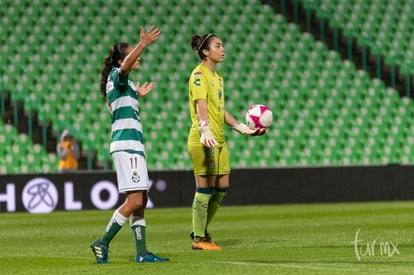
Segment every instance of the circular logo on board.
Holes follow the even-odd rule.
[[[24,206],[28,212],[33,213],[48,213],[52,212],[55,208],[57,204],[58,200],[58,193],[56,188],[54,184],[49,180],[45,178],[35,178],[28,182],[25,186],[23,190],[22,197],[22,201]]]

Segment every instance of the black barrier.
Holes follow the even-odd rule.
[[[47,213],[56,210],[63,210],[72,211],[90,209],[101,209],[103,210],[115,208],[124,201],[124,194],[118,194],[115,173],[87,173],[44,174],[32,175],[33,174],[21,175],[6,175],[0,176],[0,212],[16,212],[25,211],[33,213]],[[193,192],[193,177],[192,173],[186,172],[157,172],[151,174],[149,198],[147,208],[189,205],[191,199]]]
[[[225,205],[246,205],[296,203],[370,201],[409,200],[414,199],[414,189],[411,185],[414,181],[414,166],[370,166],[368,167],[337,167],[262,169],[247,169],[233,170],[230,178],[231,184],[230,190],[223,203]],[[115,173],[96,173],[86,172],[72,174],[4,175],[0,176],[0,212],[17,212],[46,213],[57,210],[76,211],[88,209],[114,209],[124,201],[124,195],[118,194],[117,190]],[[194,177],[192,171],[156,171],[149,173],[151,184],[148,207],[191,207],[194,191]]]

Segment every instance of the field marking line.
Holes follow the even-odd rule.
[[[319,270],[344,271],[360,271],[360,268],[338,268],[328,267],[318,266],[320,267],[314,266],[303,265],[297,264],[277,263],[270,263],[252,262],[248,262],[228,261],[219,261],[220,263],[237,265],[248,266],[254,265],[257,266],[271,266],[276,267],[278,266],[299,269]],[[316,264],[314,263],[308,263],[314,265]]]

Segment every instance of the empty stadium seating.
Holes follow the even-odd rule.
[[[103,59],[114,42],[121,41],[136,43],[139,39],[139,26],[160,25],[162,32],[161,39],[144,51],[142,68],[133,78],[140,81],[156,81],[156,89],[141,101],[140,109],[144,124],[149,169],[192,169],[186,150],[186,138],[190,123],[187,104],[187,78],[193,67],[199,62],[189,45],[188,40],[193,33],[215,32],[222,38],[226,51],[226,61],[217,67],[225,77],[226,109],[240,120],[244,120],[244,113],[251,104],[264,103],[273,110],[274,120],[268,134],[260,137],[245,137],[227,129],[232,167],[258,167],[332,165],[364,165],[414,162],[413,133],[414,106],[410,99],[400,99],[396,91],[387,87],[379,80],[372,80],[366,72],[357,69],[308,33],[302,33],[295,24],[288,23],[282,15],[275,14],[271,7],[257,0],[206,1],[212,5],[203,5],[198,0],[152,1],[111,1],[111,6],[104,1],[7,1],[0,2],[0,8],[5,11],[0,28],[2,51],[10,54],[1,57],[3,86],[15,93],[29,94],[32,101],[38,102],[57,133],[66,125],[70,125],[79,132],[81,141],[91,146],[100,161],[109,161],[110,119],[99,90],[99,74]],[[394,34],[399,25],[394,14],[403,13],[405,28],[412,28],[410,4],[393,1],[347,1],[313,0],[320,6],[332,13],[337,23],[344,28],[352,26],[369,36],[378,36],[378,43],[386,43],[383,54],[390,58],[397,49],[407,56],[412,56],[410,33],[403,29],[400,34]],[[0,173],[56,171],[56,156],[18,134],[12,126],[1,123],[0,138],[5,144],[0,153]],[[376,27],[378,14],[390,10],[383,28]]]
[[[400,66],[402,70],[406,70],[408,74],[414,73],[414,65],[412,61],[413,55],[413,47],[414,41],[412,37],[413,18],[414,1],[410,0],[405,1],[393,0],[337,0],[333,1],[329,0],[300,0],[308,8],[315,10],[319,16],[328,20],[331,25],[336,26],[355,38],[360,46],[368,46],[374,54],[378,54],[384,57],[386,64],[390,65],[394,64]]]
[[[48,154],[44,148],[38,144],[33,144],[29,137],[25,134],[19,134],[14,126],[10,124],[4,124],[2,120],[0,120],[0,155],[2,156],[0,159],[0,174],[31,173],[53,172],[57,171],[56,154]]]

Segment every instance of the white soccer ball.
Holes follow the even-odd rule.
[[[266,128],[270,127],[272,123],[273,117],[271,110],[266,106],[262,104],[257,104],[250,106],[247,112],[245,117],[247,126],[252,129],[259,128]]]

